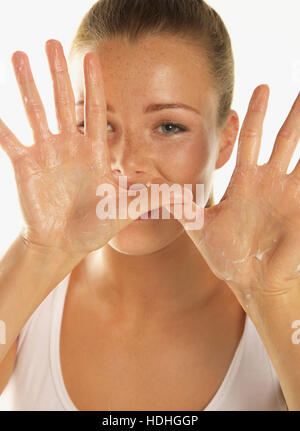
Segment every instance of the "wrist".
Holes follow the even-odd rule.
[[[1,302],[6,295],[26,304],[31,304],[31,310],[41,302],[74,268],[80,261],[82,257],[67,254],[62,250],[55,250],[42,247],[37,244],[32,244],[25,241],[22,235],[19,234],[3,256],[0,262],[0,284]]]
[[[32,255],[32,257],[43,260],[45,259],[60,260],[74,262],[78,262],[82,260],[85,256],[84,254],[77,252],[70,252],[67,248],[63,246],[42,244],[38,242],[33,240],[27,235],[22,231],[21,231],[18,236],[17,240],[26,252]]]
[[[65,250],[61,248],[52,246],[45,246],[31,241],[27,241],[20,233],[15,242],[17,247],[16,252],[19,256],[19,262],[21,263],[21,267],[28,268],[28,275],[33,284],[38,284],[41,290],[47,292],[51,291],[53,287],[74,269],[85,256],[73,253],[69,253]]]
[[[251,320],[257,319],[261,320],[270,314],[274,315],[282,316],[288,313],[298,305],[299,317],[300,319],[300,280],[297,280],[296,282],[280,289],[274,289],[266,288],[263,286],[252,288],[254,287],[248,287],[241,290],[231,283],[227,283],[246,312],[253,319]]]

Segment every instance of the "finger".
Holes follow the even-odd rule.
[[[166,193],[164,188],[157,191],[157,186],[166,185],[174,185],[172,184],[163,182],[159,179],[154,181],[148,186],[142,183],[136,183],[132,184],[128,187],[126,181],[126,175],[119,179],[119,187],[114,183],[102,183],[97,189],[96,195],[102,197],[97,205],[96,211],[97,219],[104,220],[110,219],[118,221],[118,231],[135,221],[138,223],[146,223],[148,219],[157,219],[166,218],[170,219],[172,217],[161,217],[156,210],[162,207],[172,207],[172,204],[181,204],[186,201],[186,196],[182,193],[178,193],[177,188],[170,187],[169,193]],[[137,220],[141,216],[144,221]],[[153,192],[156,195],[153,199]],[[149,215],[146,214],[151,210]],[[154,192],[152,188],[154,185]]]
[[[285,173],[287,170],[292,157],[295,150],[300,137],[300,91],[287,117],[278,134],[274,145],[273,150],[268,163],[279,169],[281,172]]]
[[[52,78],[55,104],[59,132],[66,131],[77,131],[76,124],[75,103],[75,99],[70,78],[68,71],[67,62],[64,55],[63,47],[59,41],[52,39],[46,42],[46,47],[45,47],[48,59],[49,66]]]
[[[207,209],[191,200],[187,198],[183,205],[180,205],[176,202],[170,206],[170,211],[178,221],[182,224],[186,231],[201,231],[204,224],[204,215]],[[195,237],[199,238],[197,232]],[[190,236],[193,237],[193,234]]]
[[[184,204],[193,203],[193,192],[188,188],[184,187],[180,184],[175,184],[157,177],[154,181],[145,185],[138,183],[134,184],[129,187],[130,192],[128,192],[128,205],[137,200],[136,196],[138,196],[139,205],[137,209],[133,205],[134,211],[131,216],[133,218],[141,216],[146,219],[152,218],[157,219],[170,219],[170,213],[174,215],[175,218],[183,218],[183,211],[176,212],[175,215],[174,207],[178,205],[179,210]],[[139,189],[143,189],[142,193],[136,194]],[[164,208],[160,212],[159,208]],[[152,213],[146,214],[151,211]],[[165,208],[168,211],[164,211]]]
[[[96,53],[88,53],[84,59],[85,91],[85,128],[86,134],[91,140],[95,153],[99,155],[103,163],[109,164],[109,153],[107,143],[107,113],[103,79],[101,71],[101,65]]]
[[[0,145],[2,148],[6,153],[12,162],[16,161],[19,157],[23,156],[26,152],[26,148],[21,144],[15,136],[10,130],[4,123],[0,118]]]
[[[45,110],[38,91],[35,84],[30,65],[29,60],[26,54],[20,51],[18,51],[13,54],[12,59],[13,66],[25,109],[35,140],[46,139],[51,133],[48,126]]]
[[[251,165],[256,165],[257,163],[260,148],[263,129],[263,124],[267,107],[269,95],[269,87],[266,85],[260,85],[255,89],[251,98],[243,124],[240,131],[236,166]]]

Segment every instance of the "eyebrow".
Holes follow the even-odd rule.
[[[188,105],[181,103],[167,103],[163,104],[161,103],[159,104],[151,104],[144,108],[143,113],[149,113],[157,111],[160,111],[164,109],[184,109],[189,110],[201,116],[200,112],[196,109]],[[115,113],[115,111],[112,107],[111,105],[107,104],[107,111],[114,113]],[[85,101],[81,100],[76,103],[76,106],[83,105],[84,105],[84,102]]]

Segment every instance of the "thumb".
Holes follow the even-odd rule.
[[[214,207],[205,208],[205,202],[195,203],[192,198],[189,194],[189,199],[181,206],[175,203],[170,206],[170,211],[174,216],[182,225],[189,236],[199,250],[201,252],[201,244],[203,240],[208,224],[212,220],[215,209]]]
[[[118,196],[117,203],[119,207],[118,209],[118,213],[122,219],[127,218],[134,220],[146,214],[151,211],[159,209],[161,207],[166,208],[168,211],[162,211],[162,218],[170,218],[170,205],[175,204],[181,205],[188,199],[192,199],[192,193],[188,190],[184,191],[181,185],[172,183],[159,177],[154,179],[146,184],[138,183],[133,184],[129,187],[126,186],[126,175],[119,181]],[[156,210],[151,216],[151,217],[146,216],[145,218],[159,218]],[[124,182],[121,187],[119,185]]]
[[[173,184],[158,178],[153,181],[145,184],[139,183],[132,184],[129,188],[126,184],[127,181],[126,176],[122,176],[122,179],[119,178],[119,185],[112,183],[103,183],[98,187],[96,195],[104,197],[98,203],[96,212],[99,219],[116,219],[132,221],[153,210],[165,207],[168,209],[171,204],[181,204],[186,200],[186,195],[183,195],[180,184]],[[168,211],[164,213],[162,218],[170,218]],[[146,216],[145,218],[160,218],[152,215],[151,213],[151,217]]]
[[[6,153],[12,162],[26,153],[26,148],[20,143],[16,137],[0,118],[0,145],[2,148]]]
[[[169,182],[160,178],[157,178],[150,183],[150,182],[145,185],[135,184],[133,195],[131,197],[129,191],[128,204],[129,208],[133,210],[130,217],[134,219],[141,216],[145,216],[145,218],[165,218],[170,219],[170,209],[172,205],[181,205],[189,199],[189,190],[185,194],[181,185]],[[157,210],[162,207],[162,217],[159,217],[159,212],[153,210]],[[149,211],[153,211],[150,217],[146,216]],[[136,198],[135,192],[138,188],[139,192],[140,192]]]
[[[179,203],[174,203],[170,205],[170,211],[178,221],[182,224],[186,231],[201,231],[204,225],[204,220],[205,208],[199,204],[195,203],[192,199],[189,198],[184,201],[182,205],[177,204]]]

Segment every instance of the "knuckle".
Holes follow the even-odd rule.
[[[21,73],[17,75],[17,77],[19,84],[22,89],[25,88],[32,88],[35,86],[35,82],[32,75],[30,73],[29,75],[27,74]]]
[[[101,105],[94,103],[95,104],[90,104],[86,106],[87,111],[89,114],[93,114],[97,115],[102,114],[103,111]]]
[[[294,141],[296,137],[295,135],[295,131],[288,129],[281,129],[278,134],[277,136],[279,139],[286,140],[288,142],[292,142]]]
[[[53,69],[54,75],[56,75],[56,79],[60,80],[65,78],[65,76],[67,72],[67,67],[65,63],[60,61],[61,62],[56,63]]]
[[[42,108],[41,104],[32,100],[29,100],[26,105],[28,111],[35,113],[40,113],[42,112]]]
[[[68,96],[66,95],[61,94],[57,96],[56,101],[58,105],[67,106],[72,106],[73,103],[72,102]]]
[[[242,129],[240,134],[240,138],[244,139],[245,138],[252,138],[261,137],[261,132],[260,132],[257,130],[256,129],[247,127],[247,128]]]

